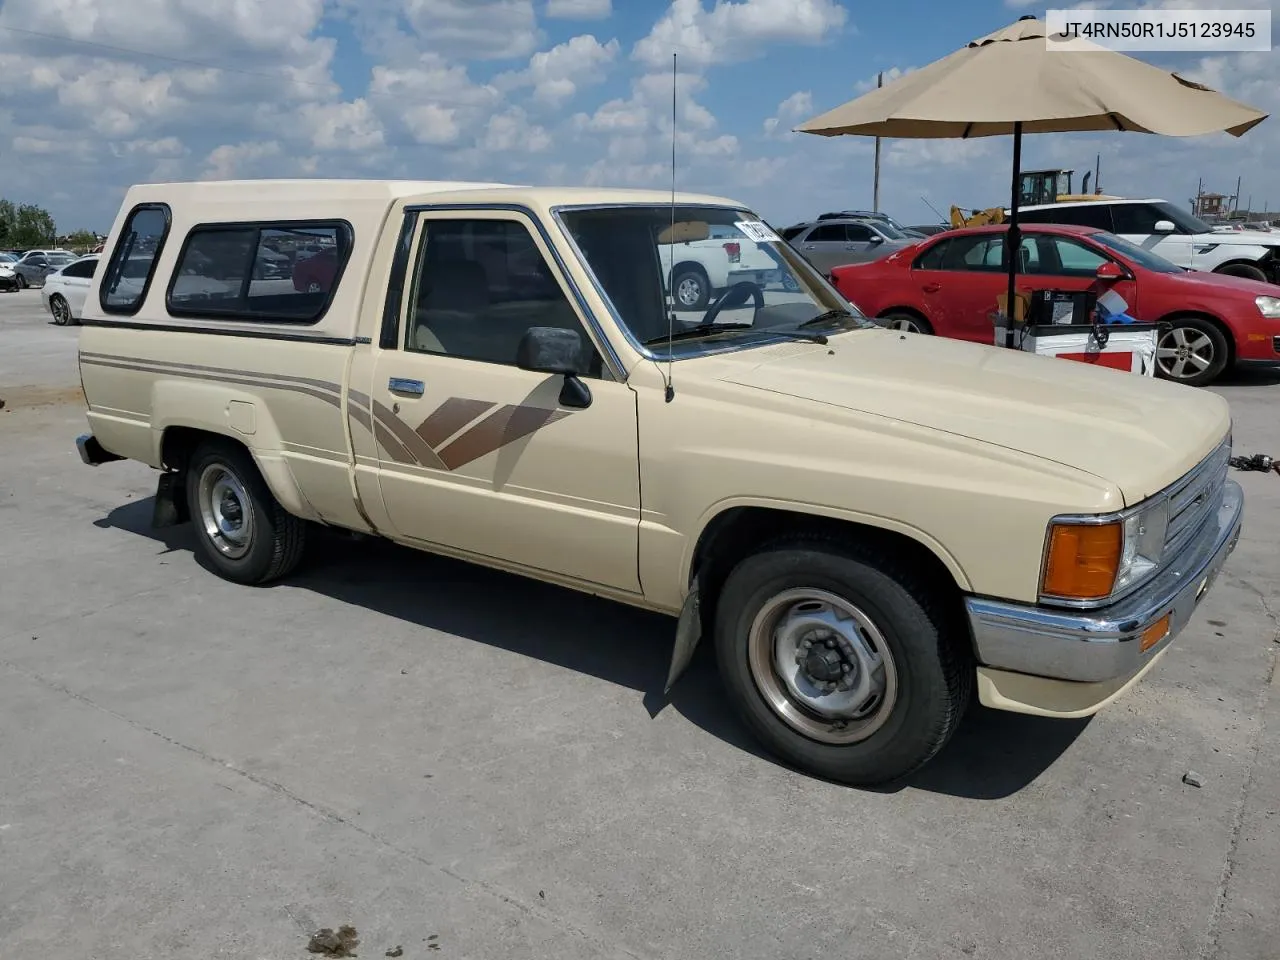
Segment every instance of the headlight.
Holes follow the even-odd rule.
[[[1255,303],[1263,317],[1273,319],[1280,319],[1280,297],[1260,296],[1255,299]]]
[[[1049,525],[1041,583],[1041,597],[1049,600],[1100,601],[1146,578],[1156,570],[1161,562],[1168,523],[1168,500],[1161,498],[1142,507],[1105,521],[1086,518],[1056,519]]]

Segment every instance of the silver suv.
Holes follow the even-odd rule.
[[[875,260],[910,245],[920,239],[906,236],[885,223],[866,219],[849,217],[845,218],[826,218],[811,222],[793,225],[781,231],[782,238],[801,253],[820,271],[827,273],[838,266]]]
[[[23,289],[33,286],[42,286],[47,276],[78,259],[75,254],[64,250],[29,250],[13,265],[14,272],[18,286]]]

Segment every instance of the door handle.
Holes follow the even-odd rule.
[[[418,396],[422,396],[425,391],[425,386],[422,380],[391,377],[388,383],[388,388],[391,392]]]
[[[815,248],[815,244],[806,244],[803,249],[810,250],[814,250]]]
[[[933,293],[937,292],[941,289],[941,285],[937,283],[927,283],[922,286],[923,292],[929,293]]]

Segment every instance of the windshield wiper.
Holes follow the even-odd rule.
[[[736,331],[753,329],[763,334],[770,334],[822,344],[828,343],[827,338],[820,334],[798,331],[791,331],[768,327],[758,327],[750,323],[712,323],[710,324],[701,324],[665,335],[649,339],[642,344],[646,346],[657,346],[665,343],[710,336],[726,331]]]
[[[855,319],[854,315],[848,311],[841,308],[835,308],[822,313],[808,320],[798,325],[798,330],[820,325],[844,318]]]

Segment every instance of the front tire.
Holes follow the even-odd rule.
[[[50,300],[50,308],[52,315],[54,324],[60,326],[65,326],[70,325],[72,321],[70,309],[65,299],[55,294]]]
[[[23,274],[17,274],[17,286],[19,290],[24,290],[28,289],[29,283]]]
[[[881,315],[879,319],[883,320],[886,327],[904,332],[910,332],[931,335],[934,331],[929,323],[915,314],[904,311],[891,311]]]
[[[1254,265],[1245,263],[1236,263],[1222,268],[1217,272],[1223,275],[1235,276],[1268,283],[1268,276],[1262,269]]]
[[[1156,372],[1162,378],[1194,387],[1206,386],[1216,380],[1226,368],[1229,357],[1228,342],[1221,330],[1212,322],[1198,317],[1182,317],[1169,321],[1172,327],[1160,337],[1157,343]]]
[[[928,762],[949,741],[972,697],[973,668],[964,639],[936,590],[891,555],[855,544],[801,539],[776,544],[741,561],[729,575],[716,605],[715,640],[721,676],[738,713],[771,753],[806,772],[852,785],[876,785],[901,779]]]
[[[301,560],[305,546],[306,523],[288,513],[272,495],[247,450],[232,443],[215,441],[200,445],[185,471],[189,512],[195,526],[200,551],[220,576],[234,582],[250,585],[263,584],[289,574]]]

